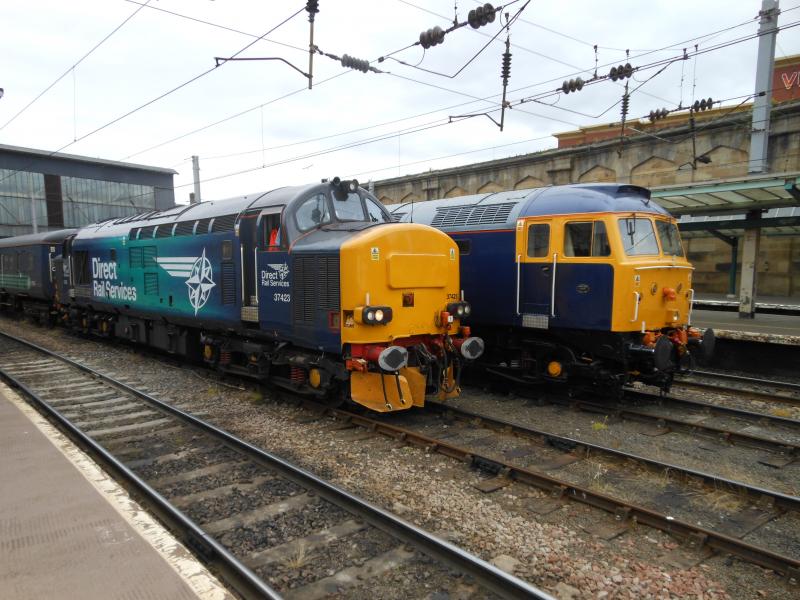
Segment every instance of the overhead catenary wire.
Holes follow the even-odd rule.
[[[203,77],[218,69],[222,65],[217,65],[200,73],[154,98],[123,114],[81,136],[53,151],[49,152],[48,156],[51,156],[119,122],[133,114],[157,102]],[[260,40],[288,22],[306,9],[303,7],[273,27],[258,38],[250,42],[231,56],[235,57],[247,50]],[[36,158],[24,167],[16,169],[10,174],[0,180],[0,182],[4,181],[14,173],[25,170],[36,162]]]
[[[127,17],[79,59],[74,63],[21,109],[0,127],[0,132],[13,122],[72,71],[74,78],[74,69],[92,54],[144,8],[153,0],[147,0],[142,4]]]
[[[203,126],[199,127],[130,154],[122,158],[122,160],[128,160],[134,157],[186,138],[224,123],[240,117],[279,101],[295,95],[307,89],[303,87],[265,102],[233,114]],[[648,55],[654,52],[680,46],[697,39],[701,39],[722,33],[752,23],[751,20],[745,22],[723,28],[698,37],[673,43],[658,50],[652,51],[648,51],[642,54],[633,56],[632,60],[639,57]],[[524,86],[511,91],[516,92],[554,82],[583,73],[587,70],[579,70],[579,71]],[[541,117],[578,127],[576,124],[566,121],[532,113],[528,113]],[[429,10],[417,6],[409,2],[404,2],[404,0],[397,0],[436,16],[442,16]],[[388,75],[416,83],[422,83],[414,79],[406,77],[395,73],[391,73]],[[337,78],[349,72],[345,71],[322,81],[317,82],[317,86]],[[428,83],[423,83],[425,85],[446,91],[456,93],[452,90]],[[456,105],[442,108],[441,110],[444,111],[470,104],[469,102],[464,104]],[[480,101],[491,102],[491,98],[498,96],[500,94],[495,94],[482,98]],[[782,11],[785,13],[800,8],[800,5]],[[617,63],[609,63],[601,66],[601,68],[609,67]],[[413,46],[413,44],[393,52],[396,53]],[[305,52],[306,50],[296,46],[295,49]],[[475,101],[479,101],[476,97],[467,95]],[[389,56],[394,53],[383,54],[383,58]],[[422,115],[432,114],[430,110]],[[213,23],[203,22],[210,25],[217,26]],[[563,106],[558,109],[567,110]],[[238,32],[247,35],[253,35],[242,32]],[[611,110],[616,104],[607,109]],[[516,112],[524,112],[519,109]],[[575,110],[576,114],[582,114]],[[126,0],[132,2],[135,0]],[[483,32],[477,32],[483,34]]]

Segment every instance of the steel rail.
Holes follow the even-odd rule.
[[[795,454],[800,453],[800,443],[775,439],[767,437],[731,430],[702,423],[684,420],[660,414],[655,414],[629,406],[618,404],[607,404],[572,398],[565,400],[550,398],[550,402],[571,406],[599,414],[612,414],[621,418],[627,418],[635,421],[653,423],[668,427],[672,430],[695,433],[703,432],[726,441],[782,454],[788,453]],[[626,395],[632,395],[647,398],[650,402],[658,396],[640,392],[632,392],[626,391]]]
[[[685,522],[644,507],[526,468],[522,467],[429,437],[409,429],[391,425],[376,419],[342,409],[323,406],[311,399],[293,396],[294,401],[368,430],[409,444],[413,444],[455,459],[470,465],[547,491],[555,498],[565,497],[612,513],[617,518],[632,523],[641,523],[674,535],[684,540],[693,541],[696,546],[707,545],[711,550],[733,554],[759,566],[787,575],[792,581],[800,581],[800,561],[721,533]]]
[[[723,416],[729,416],[739,418],[756,420],[777,426],[795,427],[800,428],[800,420],[768,414],[761,412],[735,408],[697,400],[692,400],[671,396],[661,396],[657,393],[640,390],[626,390],[626,396],[642,399],[660,404],[671,404],[695,409],[712,415]]]
[[[800,406],[800,397],[767,392],[768,391],[719,385],[711,382],[681,377],[675,380],[674,385],[678,386],[708,390],[723,393],[732,393],[742,396],[750,396],[761,398],[765,401],[786,404],[793,406]],[[723,374],[699,372],[695,371],[691,375],[699,375],[711,378],[718,378],[724,381],[731,381],[737,383],[747,383],[755,385],[763,385],[795,392],[800,391],[800,385],[796,384]]]
[[[668,471],[682,476],[687,479],[700,480],[706,485],[715,489],[726,487],[755,501],[769,500],[773,506],[787,510],[800,511],[800,497],[795,496],[729,479],[719,476],[670,463],[663,462],[640,455],[537,429],[453,405],[427,400],[426,409],[433,410],[445,415],[453,415],[481,426],[503,432],[509,432],[522,437],[540,438],[544,441],[552,440],[577,449],[586,456],[592,452],[601,453],[620,459],[637,461],[659,471]]]
[[[796,383],[756,378],[726,373],[722,373],[698,370],[694,370],[691,375],[704,377],[706,376],[733,381],[741,383],[748,383],[756,385],[765,385],[782,388],[795,391],[800,392],[800,384]]]
[[[264,582],[251,570],[199,526],[92,438],[88,436],[20,380],[0,368],[0,377],[30,400],[36,408],[55,423],[58,428],[125,487],[136,494],[138,500],[161,520],[169,525],[169,529],[201,558],[203,562],[213,565],[222,575],[223,579],[245,598],[281,600],[282,596]]]
[[[549,594],[448,542],[437,537],[409,522],[318,477],[312,473],[249,443],[215,426],[101,372],[48,349],[1,331],[1,336],[61,361],[131,394],[221,440],[228,446],[268,466],[304,487],[312,489],[324,499],[358,516],[377,528],[472,577],[482,586],[505,598],[554,600]],[[8,377],[30,396],[69,431],[78,434],[78,438],[102,452],[98,455],[112,460],[132,478],[142,485],[142,489],[158,497],[166,510],[177,515],[212,542],[208,535],[115,459],[99,445],[78,430],[54,409],[13,377]],[[281,598],[275,592],[262,583],[265,598]],[[235,560],[226,550],[214,542],[218,548]],[[251,573],[255,584],[261,581]]]

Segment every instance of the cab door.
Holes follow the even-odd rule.
[[[555,317],[554,295],[556,279],[558,275],[558,255],[555,251],[554,226],[552,219],[529,219],[518,221],[516,250],[517,268],[517,288],[516,311],[524,327],[548,328],[551,320]]]

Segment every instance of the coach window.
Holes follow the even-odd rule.
[[[527,253],[528,257],[539,258],[548,256],[549,252],[549,248],[550,228],[549,224],[531,224],[528,229],[528,236]]]
[[[330,223],[331,219],[328,207],[327,197],[323,194],[317,194],[305,200],[296,210],[295,215],[296,225],[301,232],[306,232],[322,224]]]
[[[648,218],[623,218],[618,221],[620,234],[625,252],[627,256],[644,255],[658,255],[659,251],[652,223]]]

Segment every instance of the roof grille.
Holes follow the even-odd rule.
[[[193,221],[185,221],[177,223],[176,228],[174,232],[174,236],[192,235],[194,230],[194,226],[197,221],[191,220]]]
[[[507,221],[512,209],[517,204],[514,202],[509,203],[482,205],[477,205],[473,208],[466,225],[502,224]]]
[[[196,231],[196,235],[200,235],[209,233],[209,226],[212,218],[206,218],[198,221]]]
[[[438,208],[431,225],[435,227],[445,228],[474,225],[502,224],[506,222],[516,202],[494,204],[462,206],[447,206]]]
[[[172,223],[165,223],[158,226],[156,233],[156,238],[160,238],[171,237],[174,224]]]
[[[234,224],[238,214],[231,214],[214,218],[211,233],[230,232],[234,232]]]

